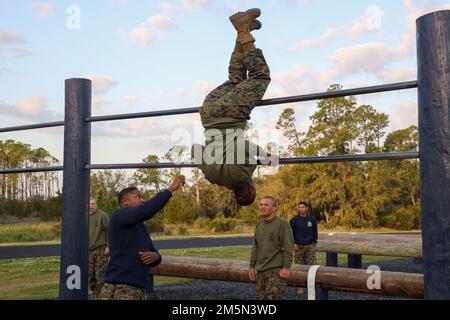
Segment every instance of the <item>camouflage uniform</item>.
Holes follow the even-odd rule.
[[[222,84],[207,95],[202,106],[199,111],[205,129],[210,128],[209,122],[213,119],[228,117],[236,119],[236,121],[244,124],[243,130],[245,127],[246,121],[250,119],[250,114],[254,107],[260,103],[270,82],[270,70],[260,49],[254,49],[243,54],[235,53],[232,54],[229,66],[229,80]]]
[[[124,284],[115,284],[105,283],[101,291],[100,296],[100,300],[147,300],[147,294],[145,289],[132,286]]]
[[[279,275],[281,268],[276,268],[268,270],[257,272],[256,277],[257,298],[260,300],[280,300],[284,299],[285,291],[287,287],[287,279],[282,279]]]
[[[95,249],[89,251],[89,288],[94,295],[98,295],[100,292],[104,283],[103,279],[107,264],[108,264],[108,257],[104,255],[104,253],[106,246],[102,246]]]
[[[316,245],[317,244],[314,243],[307,245],[298,245],[300,246],[299,250],[295,250],[294,257],[294,261],[296,264],[309,265],[316,265]]]

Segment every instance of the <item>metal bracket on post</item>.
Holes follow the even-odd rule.
[[[326,252],[326,266],[335,267],[339,266],[338,265],[338,253],[334,252]]]
[[[348,254],[348,268],[359,269],[363,268],[362,267],[362,255],[356,255]]]
[[[90,170],[84,167],[90,163],[91,125],[85,119],[91,115],[91,81],[87,79],[70,79],[65,81],[65,107],[64,152],[63,197],[60,274],[59,299],[68,300],[88,300],[88,245],[89,241],[88,228],[89,197],[90,179]]]

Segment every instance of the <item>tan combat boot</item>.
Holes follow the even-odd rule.
[[[256,9],[250,9],[244,12],[239,12],[233,15],[229,18],[234,27],[238,33],[238,37],[237,41],[244,45],[248,43],[252,43],[256,41],[251,34],[251,31],[260,29],[262,25],[260,21],[255,19],[260,16],[261,12],[260,9],[254,8]]]
[[[254,8],[255,9],[250,9],[244,12],[239,12],[229,17],[230,20],[233,25],[238,32],[243,31],[247,28],[247,26],[251,24],[251,22],[261,15],[261,13],[260,9]]]

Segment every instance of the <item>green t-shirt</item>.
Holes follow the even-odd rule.
[[[107,226],[109,221],[109,217],[106,213],[101,210],[97,210],[95,214],[89,214],[89,250],[93,250],[99,247],[103,246],[107,246]]]
[[[195,158],[200,168],[209,182],[226,187],[232,190],[236,190],[242,187],[242,185],[248,182],[257,166],[257,156],[266,156],[266,152],[259,146],[245,139],[243,130],[237,132],[233,132],[233,128],[221,129],[215,128],[215,131],[205,131],[206,147],[199,145],[193,145],[191,152],[193,158]],[[209,141],[210,137],[217,136],[220,132],[222,139],[213,139]],[[197,158],[198,154],[202,155],[201,159]]]
[[[220,118],[210,118],[202,119],[202,124],[205,129],[205,130],[212,129],[240,129],[245,130],[246,124],[247,124],[247,120],[238,119],[230,117],[224,117]]]
[[[260,272],[276,268],[285,268],[290,269],[293,261],[293,249],[294,241],[292,229],[287,221],[277,216],[275,216],[272,220],[268,221],[261,219],[258,223],[254,235],[254,239],[252,247],[250,262],[250,268],[255,268],[257,272]]]

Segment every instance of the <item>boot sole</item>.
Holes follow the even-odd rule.
[[[244,12],[239,12],[229,17],[229,18],[233,25],[235,21],[242,18],[243,17],[248,16],[252,16],[254,20],[255,19],[258,18],[261,14],[261,10],[256,8],[254,9],[250,9]]]
[[[255,19],[254,19],[251,24],[251,30],[254,31],[252,30],[257,30],[261,29],[262,25],[262,24],[259,20]]]

